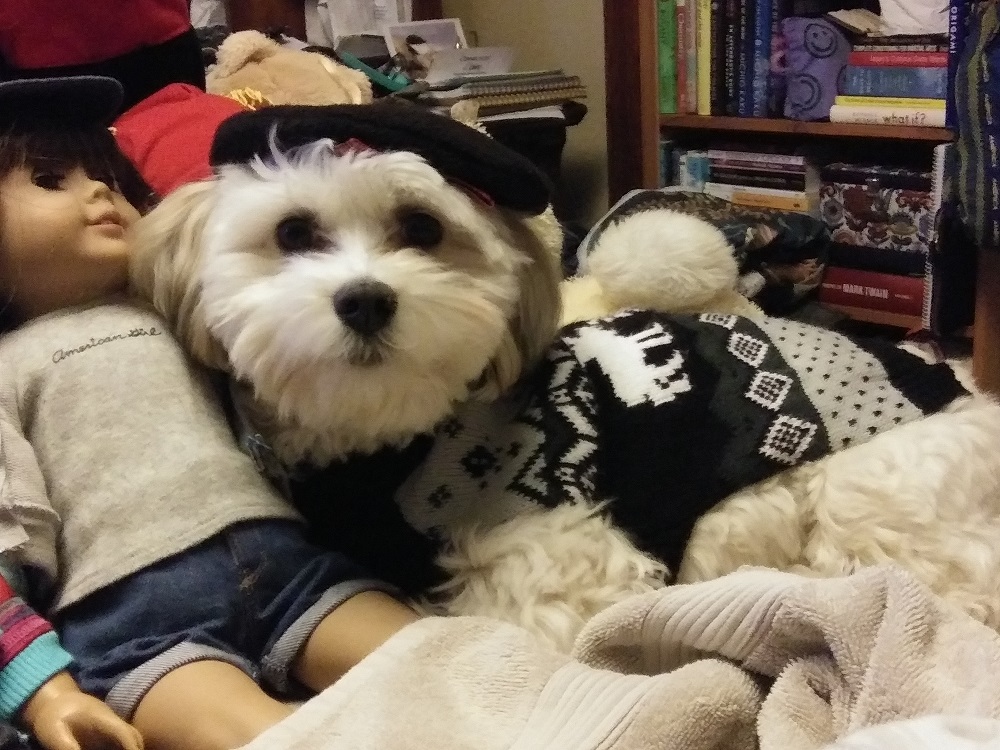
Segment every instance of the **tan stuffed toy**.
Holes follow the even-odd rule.
[[[739,315],[759,319],[764,312],[737,290],[738,268],[731,245],[715,226],[695,216],[675,211],[648,211],[631,215],[603,229],[594,239],[581,265],[579,275],[562,282],[563,324],[606,316],[627,308],[649,309],[675,313],[695,313],[714,312]]]
[[[322,54],[284,47],[260,32],[248,30],[234,33],[227,37],[217,50],[217,63],[207,74],[207,90],[212,93],[231,97],[252,108],[265,104],[290,104],[313,105],[370,103],[373,98],[371,82],[365,74],[338,63]]]

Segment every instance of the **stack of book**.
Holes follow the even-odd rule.
[[[946,106],[949,78],[949,40],[947,35],[904,36],[900,35],[884,36],[878,32],[878,17],[861,11],[830,13],[828,17],[843,28],[852,42],[852,51],[840,77],[837,96],[830,113],[830,122],[841,122],[909,126],[943,127],[946,123]],[[863,22],[866,14],[874,25],[860,26],[851,23],[860,17]]]
[[[773,209],[819,215],[820,180],[818,170],[802,155],[719,149],[675,149],[667,157],[672,164],[669,175],[664,176],[664,185],[674,185],[696,192],[704,192],[745,207]]]
[[[781,111],[783,89],[778,70],[772,71],[772,61],[781,49],[780,21],[791,14],[791,0],[657,0],[659,107],[662,114],[682,113],[763,117],[776,115]]]
[[[833,163],[822,168],[821,213],[833,240],[828,264],[819,291],[819,300],[825,304],[886,313],[922,320],[927,319],[933,254],[936,250],[938,218],[943,199],[944,168],[947,145],[943,144],[935,148],[932,168],[928,171],[864,164]]]
[[[418,101],[445,111],[458,102],[468,102],[476,105],[480,116],[486,117],[527,111],[561,104],[586,98],[586,89],[579,76],[566,74],[561,68],[547,70],[523,71],[500,74],[474,74],[449,79],[431,85],[428,90],[420,95]]]

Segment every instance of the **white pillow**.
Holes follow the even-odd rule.
[[[948,30],[948,0],[880,0],[881,18],[887,34],[946,34]]]

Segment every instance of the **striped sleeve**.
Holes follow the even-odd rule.
[[[71,663],[71,657],[61,646],[49,622],[33,611],[17,594],[4,578],[0,577],[0,719],[8,720],[19,712],[22,706],[41,686]]]

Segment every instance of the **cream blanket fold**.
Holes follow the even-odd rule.
[[[733,665],[709,658],[671,673],[649,677],[595,669],[543,648],[523,629],[481,617],[429,618],[406,627],[329,689],[307,702],[296,713],[245,746],[244,750],[639,750],[751,750],[756,747],[755,724],[761,696],[751,677]]]
[[[837,579],[816,579],[764,570],[744,570],[712,582],[672,587],[629,599],[597,615],[580,634],[573,658],[548,651],[523,629],[484,618],[428,618],[404,629],[334,685],[243,750],[725,750],[789,750],[814,750],[863,728],[929,714],[1000,718],[1000,637],[962,612],[950,609],[909,575],[893,567],[878,567]]]
[[[633,598],[606,610],[591,621],[578,639],[575,654],[581,661],[633,673],[653,673],[670,670],[702,658],[728,658],[754,673],[775,679],[761,707],[758,729],[761,750],[813,750],[863,727],[934,713],[1000,718],[1000,636],[962,612],[951,609],[905,572],[888,566],[867,569],[846,578],[816,579],[764,570],[742,571],[711,582],[676,587]]]

